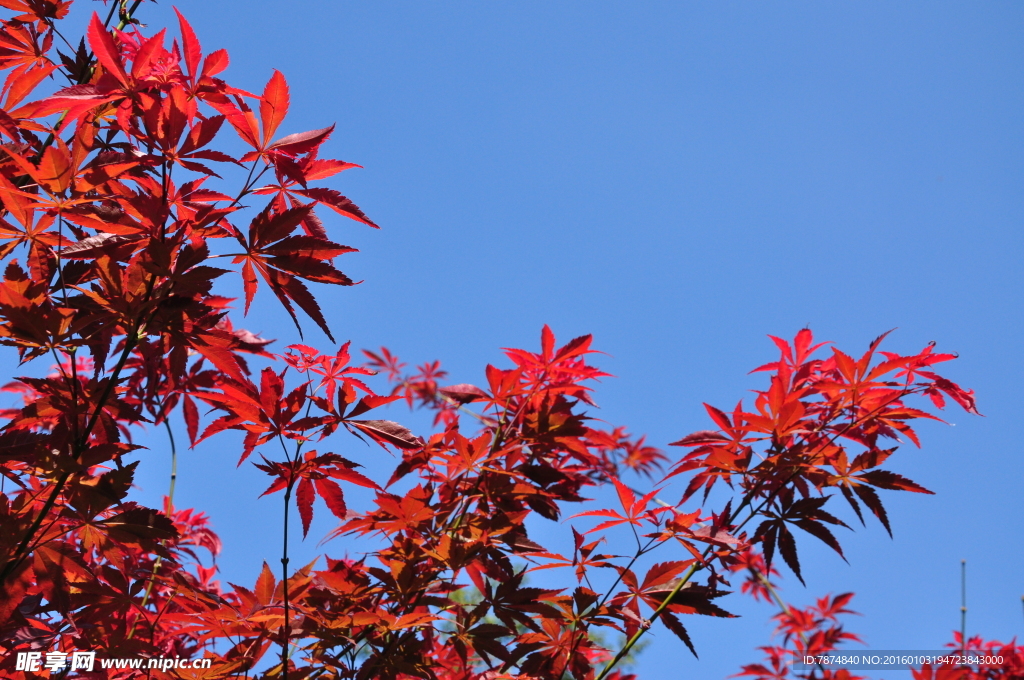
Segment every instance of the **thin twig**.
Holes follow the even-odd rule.
[[[966,624],[967,610],[966,587],[966,559],[961,559],[961,605],[960,609],[961,615],[961,652],[963,655],[966,651]]]

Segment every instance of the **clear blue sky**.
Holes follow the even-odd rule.
[[[808,589],[787,577],[787,597],[802,603],[829,592],[857,591],[850,627],[876,649],[938,649],[959,624],[959,563],[968,559],[969,632],[997,638],[1024,637],[1024,512],[1021,443],[1024,171],[1024,4],[1005,2],[804,3],[672,2],[393,2],[177,0],[208,51],[225,46],[233,58],[228,80],[258,92],[276,67],[290,79],[293,108],[282,134],[338,123],[328,154],[366,167],[346,172],[335,184],[384,228],[379,233],[339,218],[328,223],[337,240],[363,251],[340,259],[340,267],[363,285],[323,294],[335,335],[360,347],[388,346],[409,361],[443,360],[457,382],[480,382],[484,364],[500,361],[500,346],[536,346],[544,322],[562,338],[593,332],[601,366],[617,376],[599,386],[600,417],[663,445],[707,424],[701,402],[730,406],[761,382],[746,371],[774,357],[767,334],[790,336],[805,325],[852,353],[892,327],[891,350],[915,351],[931,340],[962,357],[948,368],[951,378],[976,390],[985,419],[952,412],[953,426],[923,426],[924,450],[903,449],[894,466],[938,495],[886,494],[895,540],[876,523],[841,535],[850,564],[807,540],[803,558]],[[233,469],[237,456],[228,437],[183,454],[178,503],[208,510],[228,549],[221,562],[226,580],[251,584],[263,559],[276,561],[278,500],[254,500],[266,485],[259,471]],[[644,678],[721,678],[760,658],[755,646],[769,643],[769,610],[735,594],[722,604],[743,619],[688,619],[700,662],[666,631],[660,632],[638,666]],[[285,344],[295,338],[272,298],[264,297],[245,325]],[[154,438],[139,496],[155,503],[165,488],[166,449]],[[301,553],[311,558],[331,524],[319,505],[317,522]],[[171,4],[145,5],[143,17],[156,29],[169,23]],[[337,451],[366,462],[383,454],[347,441]],[[327,341],[310,326],[307,338],[326,349]]]

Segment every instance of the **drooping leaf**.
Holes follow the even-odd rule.
[[[302,478],[299,482],[296,489],[296,500],[303,528],[303,538],[307,535],[313,516],[313,504],[315,497],[315,491],[313,483],[307,478]]]
[[[691,639],[683,624],[677,616],[669,611],[663,611],[660,616],[661,620],[669,630],[679,638],[686,646],[695,658],[699,658]]]

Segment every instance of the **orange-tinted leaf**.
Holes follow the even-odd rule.
[[[53,145],[47,148],[42,157],[39,164],[36,178],[39,183],[52,193],[61,193],[67,189],[72,174],[71,159],[66,147],[61,140],[57,145]]]
[[[276,586],[276,580],[268,564],[264,561],[262,570],[257,580],[254,592],[259,602],[265,605],[269,604],[273,599]]]
[[[118,79],[122,85],[128,86],[128,77],[123,67],[118,50],[111,35],[104,26],[97,13],[94,12],[87,33],[90,46],[99,62],[106,72]]]
[[[207,76],[211,77],[225,70],[230,63],[227,51],[223,49],[219,49],[209,54],[204,61],[202,69],[202,76]]]
[[[49,76],[59,67],[55,64],[48,64],[34,67],[22,73],[10,82],[7,97],[3,108],[10,110],[17,106],[27,96],[45,79]]]
[[[200,43],[195,34],[192,28],[183,15],[175,7],[174,10],[178,18],[180,30],[182,38],[183,54],[188,70],[189,76],[194,80],[199,77],[198,67],[202,56]]]
[[[289,106],[289,92],[286,80],[280,71],[275,70],[264,91],[260,103],[260,113],[263,126],[263,145],[266,146],[287,114]]]

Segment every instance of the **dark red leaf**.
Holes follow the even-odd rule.
[[[313,483],[307,478],[301,478],[296,489],[296,502],[298,507],[303,528],[303,538],[307,535],[313,516],[313,504],[315,497],[315,492]]]
[[[695,658],[699,658],[696,652],[693,644],[685,628],[679,618],[672,613],[666,610],[661,613],[660,617],[665,626],[679,638],[688,648]]]
[[[438,392],[444,396],[460,404],[466,404],[481,399],[486,399],[488,396],[486,392],[470,384],[459,384],[439,388]]]
[[[392,421],[382,420],[347,420],[345,422],[355,427],[380,443],[389,443],[401,449],[409,449],[418,448],[424,445],[423,440],[413,434],[405,427]]]
[[[318,493],[324,500],[328,507],[335,516],[342,520],[346,519],[347,514],[347,510],[342,489],[338,484],[329,479],[316,479],[314,483]]]
[[[267,149],[294,156],[310,152],[325,141],[333,131],[335,126],[331,125],[327,128],[289,135],[272,143]]]

